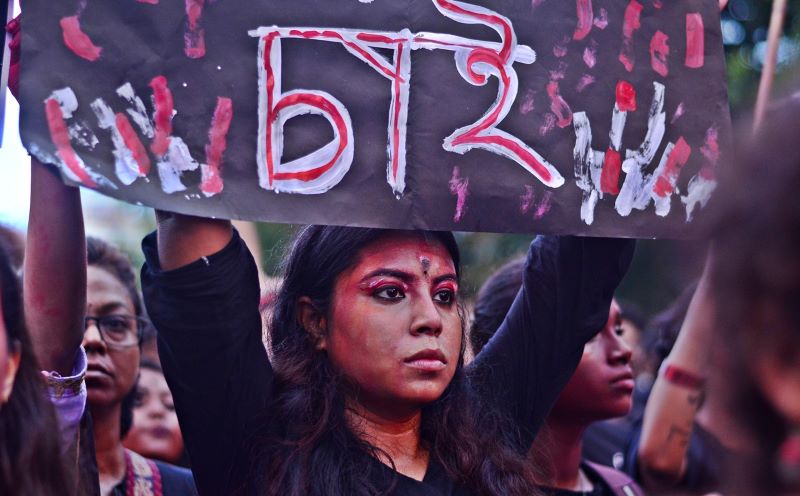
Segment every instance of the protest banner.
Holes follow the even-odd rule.
[[[26,2],[22,74],[23,142],[38,159],[59,166],[65,178],[126,201],[196,215],[280,222],[506,232],[543,232],[642,237],[684,236],[716,187],[716,172],[731,136],[717,1],[602,0],[405,0],[278,0],[267,2],[232,0],[169,2],[162,0]]]

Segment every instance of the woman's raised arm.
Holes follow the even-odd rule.
[[[607,320],[612,298],[631,261],[635,244],[633,240],[621,239],[541,236],[533,240],[527,257],[522,287],[499,329],[470,365],[469,372],[472,381],[484,397],[512,419],[523,435],[521,449],[527,450],[546,416],[580,361],[584,344],[603,328]]]

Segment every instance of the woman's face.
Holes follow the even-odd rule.
[[[126,447],[147,457],[154,458],[173,463],[178,462],[183,452],[183,441],[171,393],[162,373],[148,368],[141,368],[138,386],[137,397],[133,414],[133,425],[124,442]]]
[[[121,402],[134,386],[137,377],[140,351],[137,345],[122,347],[110,346],[104,342],[94,320],[85,331],[83,342],[87,354],[88,362],[86,378],[89,405],[93,408],[101,408],[115,406]],[[135,316],[135,309],[129,293],[123,284],[107,270],[89,265],[87,272],[87,317],[101,317],[115,315]]]
[[[559,397],[551,414],[562,418],[585,423],[627,415],[632,405],[632,394],[635,384],[630,364],[632,351],[624,339],[619,307],[614,300],[610,308],[609,317],[605,326],[594,338],[585,345],[583,354],[578,367]]]
[[[461,320],[457,303],[457,276],[451,256],[441,243],[408,233],[388,234],[363,248],[355,266],[339,275],[334,290],[334,297],[320,344],[327,352],[332,363],[355,387],[359,404],[371,411],[389,415],[404,415],[438,399],[453,378],[460,356],[462,335]]]

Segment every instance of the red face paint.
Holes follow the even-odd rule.
[[[102,49],[94,44],[88,35],[82,31],[79,16],[75,16],[63,17],[60,21],[64,43],[74,54],[86,60],[93,62],[100,58]]]
[[[453,262],[444,246],[413,233],[400,232],[387,235],[361,249],[356,266],[339,275],[336,282],[324,340],[325,351],[335,368],[358,388],[358,401],[367,408],[385,408],[398,414],[417,409],[439,398],[452,378],[459,359],[461,342],[461,324],[456,301],[457,286]],[[427,275],[421,263],[423,259],[429,261]]]

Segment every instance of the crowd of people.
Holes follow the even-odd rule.
[[[508,261],[486,280],[472,303],[462,297],[459,247],[452,233],[309,225],[296,231],[276,283],[264,284],[251,250],[231,222],[157,211],[157,230],[144,238],[140,286],[130,260],[111,243],[85,236],[79,191],[63,184],[51,168],[31,158],[31,208],[25,240],[5,230],[0,244],[0,495],[453,495],[618,495],[667,494],[800,495],[800,204],[800,154],[793,141],[800,127],[800,97],[776,104],[753,139],[743,140],[725,168],[704,229],[709,248],[703,274],[673,305],[648,320],[634,303],[614,298],[635,250],[635,240],[564,236],[537,236],[524,257]]]

